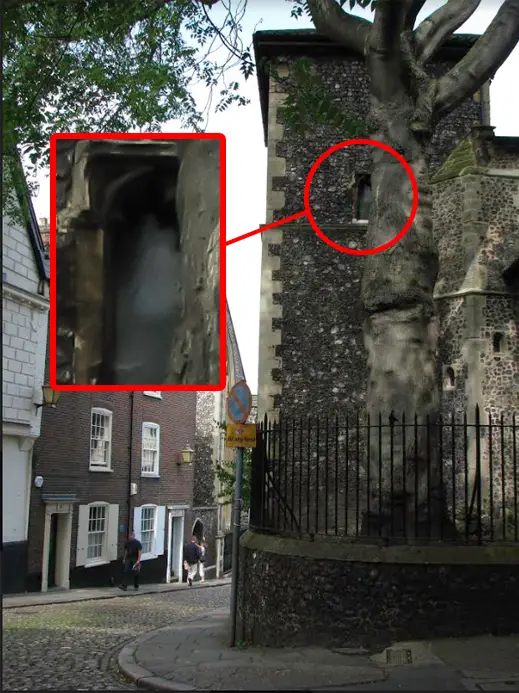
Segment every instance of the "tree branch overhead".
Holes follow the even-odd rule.
[[[460,62],[439,80],[435,104],[435,118],[441,118],[451,112],[466,98],[474,94],[494,73],[497,67],[503,64],[519,42],[519,0],[505,0],[491,23],[485,32]]]
[[[446,38],[462,26],[474,13],[481,3],[481,0],[449,0],[446,4],[440,7],[422,22],[415,31],[416,47],[416,55],[422,64],[430,60]]]
[[[412,31],[413,30],[418,16],[420,12],[428,0],[407,0],[406,28],[407,29]]]
[[[317,31],[328,36],[334,41],[351,49],[361,55],[365,55],[365,48],[372,24],[368,21],[350,14],[341,9],[334,0],[308,0],[308,8]]]

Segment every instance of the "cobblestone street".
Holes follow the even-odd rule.
[[[229,604],[230,586],[224,586],[146,595],[129,598],[124,597],[71,603],[8,609],[3,611],[3,690],[39,690],[43,689],[94,690],[137,690],[136,686],[122,679],[117,668],[117,653],[125,643],[148,631],[168,625]]]

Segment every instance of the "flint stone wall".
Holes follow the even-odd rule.
[[[360,284],[363,268],[363,258],[338,252],[324,243],[303,218],[282,227],[282,243],[269,245],[264,251],[280,257],[280,268],[273,271],[271,280],[281,283],[282,292],[273,296],[273,303],[280,303],[282,318],[272,319],[272,331],[282,331],[275,355],[281,359],[282,367],[271,372],[272,381],[281,385],[281,393],[274,396],[274,407],[287,416],[316,415],[335,415],[348,405],[363,406],[367,371],[362,329],[364,317],[360,299]],[[370,172],[370,147],[353,146],[338,151],[325,160],[313,179],[310,197],[315,219],[325,233],[337,243],[354,248],[363,247],[366,225],[352,224],[352,197],[347,185],[355,173]],[[283,136],[276,144],[276,162],[284,161],[284,175],[272,177],[272,195],[285,200],[284,207],[275,209],[273,221],[301,211],[304,207],[303,192],[306,177],[315,160],[328,148],[341,140],[340,132],[320,125],[304,136],[288,127],[283,127]],[[335,100],[357,118],[365,120],[369,107],[368,77],[363,63],[354,59],[306,56],[310,59],[320,80],[336,96]],[[442,122],[433,140],[431,150],[431,174],[438,169],[458,141],[467,135],[474,124],[481,121],[481,106],[470,97]],[[270,79],[271,95],[287,92],[286,84]],[[453,64],[437,63],[430,68],[436,74],[445,73]],[[280,63],[291,69],[295,59],[280,57]],[[282,114],[278,114],[278,123],[282,123]]]
[[[363,647],[381,649],[398,640],[429,639],[435,637],[469,637],[483,634],[504,635],[517,633],[519,628],[519,578],[517,574],[517,549],[477,547],[399,547],[385,548],[319,541],[311,542],[268,537],[248,532],[241,541],[238,636],[246,642],[271,647],[306,645],[332,647]]]

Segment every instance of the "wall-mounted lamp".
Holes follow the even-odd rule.
[[[48,385],[42,385],[42,391],[43,399],[42,403],[35,404],[36,409],[47,406],[52,408],[56,408],[58,402],[60,397],[60,392],[54,390]]]
[[[185,448],[180,451],[179,458],[177,461],[177,465],[179,466],[183,464],[191,464],[193,457],[194,451],[189,444],[186,444]]]

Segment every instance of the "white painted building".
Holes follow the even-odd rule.
[[[42,401],[48,328],[49,296],[49,266],[28,190],[19,190],[19,202],[26,201],[25,224],[17,223],[3,216],[3,254],[2,277],[3,327],[3,421],[2,438],[3,466],[2,488],[3,508],[3,536],[2,579],[4,592],[24,591],[27,568],[27,547],[30,491],[32,482],[32,451],[34,442],[40,435],[41,409],[34,406]]]

